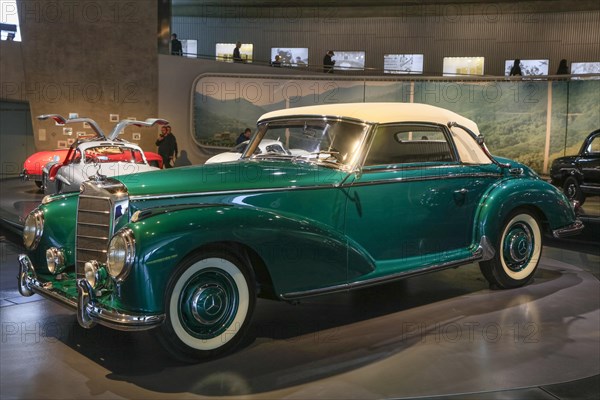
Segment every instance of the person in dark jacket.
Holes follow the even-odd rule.
[[[333,68],[335,64],[335,60],[332,60],[332,56],[334,56],[335,55],[333,51],[329,50],[324,57],[323,62],[323,71],[326,73],[333,73]]]
[[[251,135],[252,132],[250,128],[246,128],[238,137],[236,141],[236,145],[237,145],[245,141],[250,139]]]
[[[233,51],[233,59],[234,63],[242,63],[243,61],[242,57],[241,56],[240,50],[242,43],[238,41]]]
[[[515,59],[512,67],[509,74],[511,76],[522,76],[522,73],[520,65],[520,59]]]
[[[171,54],[174,55],[179,55],[179,56],[183,55],[182,47],[182,43],[177,39],[177,34],[173,33],[171,36]]]
[[[158,148],[158,154],[162,157],[163,161],[163,168],[171,168],[173,167],[178,153],[177,142],[175,137],[171,131],[170,125],[166,125],[161,128],[161,133],[159,137],[155,143]]]
[[[558,71],[557,69],[556,75],[564,75],[569,74],[569,70],[566,59],[562,59],[559,64]]]

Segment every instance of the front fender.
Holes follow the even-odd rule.
[[[508,178],[499,182],[489,189],[479,205],[476,220],[474,236],[476,244],[485,235],[492,243],[496,243],[498,238],[501,233],[502,225],[510,213],[519,208],[528,208],[535,211],[543,220],[548,222],[548,227],[552,230],[567,226],[576,221],[576,215],[569,201],[563,193],[555,187],[540,179],[516,178]]]
[[[45,199],[43,204],[37,207],[44,213],[44,225],[43,232],[40,242],[35,250],[28,251],[27,254],[39,272],[47,273],[46,250],[51,247],[55,247],[64,250],[66,265],[74,265],[75,261],[75,249],[76,217],[75,219],[78,199],[76,195],[62,195],[50,196]]]
[[[138,303],[140,308],[146,311],[162,311],[164,293],[170,277],[177,266],[188,256],[207,246],[219,243],[238,243],[250,248],[262,259],[269,273],[277,294],[302,291],[346,284],[348,277],[348,257],[352,259],[353,270],[364,274],[372,270],[374,264],[359,250],[348,251],[348,245],[344,234],[330,226],[296,216],[253,207],[222,205],[194,206],[156,212],[145,210],[146,215],[125,225],[133,230],[136,242],[136,260],[129,276],[123,283],[121,294],[124,301],[133,304]],[[146,299],[136,298],[140,293],[150,294]]]

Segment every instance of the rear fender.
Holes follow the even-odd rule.
[[[474,247],[484,235],[493,243],[497,242],[504,222],[510,213],[517,209],[529,209],[537,215],[541,222],[547,222],[546,228],[552,230],[571,225],[576,219],[576,215],[570,203],[564,194],[555,187],[540,179],[506,179],[499,182],[490,189],[479,204],[474,233]]]

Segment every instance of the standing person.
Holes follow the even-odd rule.
[[[335,61],[331,59],[333,58],[331,57],[335,55],[332,50],[329,50],[326,54],[323,59],[323,71],[326,73],[333,73],[333,68],[335,64]]]
[[[509,76],[522,76],[522,73],[520,65],[520,59],[516,59],[515,58],[514,63],[510,71]]]
[[[179,56],[183,55],[182,47],[182,43],[177,39],[177,34],[173,33],[171,36],[171,54],[174,55],[179,55]]]
[[[569,70],[566,59],[562,59],[559,64],[558,71],[557,69],[556,75],[560,75],[569,74]]]
[[[242,43],[238,41],[236,44],[236,46],[233,51],[233,61],[236,63],[242,63],[243,61],[242,56],[241,58],[240,48],[242,44]]]
[[[155,143],[158,148],[158,154],[162,157],[163,161],[163,168],[173,168],[178,152],[176,137],[172,134],[170,125],[166,125],[161,127],[161,133],[159,137]]]
[[[236,145],[237,145],[245,141],[250,139],[251,134],[251,130],[250,128],[246,128],[244,132],[241,133],[238,137],[236,141]]]
[[[274,60],[271,64],[271,66],[276,67],[281,67],[281,57],[280,55],[276,55]]]

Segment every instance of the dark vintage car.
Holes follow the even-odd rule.
[[[26,219],[23,236],[26,254],[20,255],[19,291],[24,297],[38,293],[76,310],[80,325],[88,329],[98,323],[120,330],[154,330],[162,344],[178,358],[193,360],[217,356],[237,348],[249,326],[258,297],[293,302],[306,297],[351,290],[476,262],[491,285],[509,290],[530,283],[539,264],[544,233],[560,237],[579,233],[583,227],[567,197],[522,163],[491,157],[474,122],[447,110],[422,104],[388,103],[358,103],[303,107],[270,112],[259,119],[258,128],[240,160],[107,178],[101,176],[82,183],[79,193],[48,196]],[[279,140],[286,148],[297,151],[256,153],[262,140]]]
[[[561,157],[556,159],[552,164],[550,172],[552,184],[562,189],[569,199],[576,200],[583,204],[587,196],[594,195],[600,195],[600,129],[597,129],[588,135],[584,141],[577,155]]]

